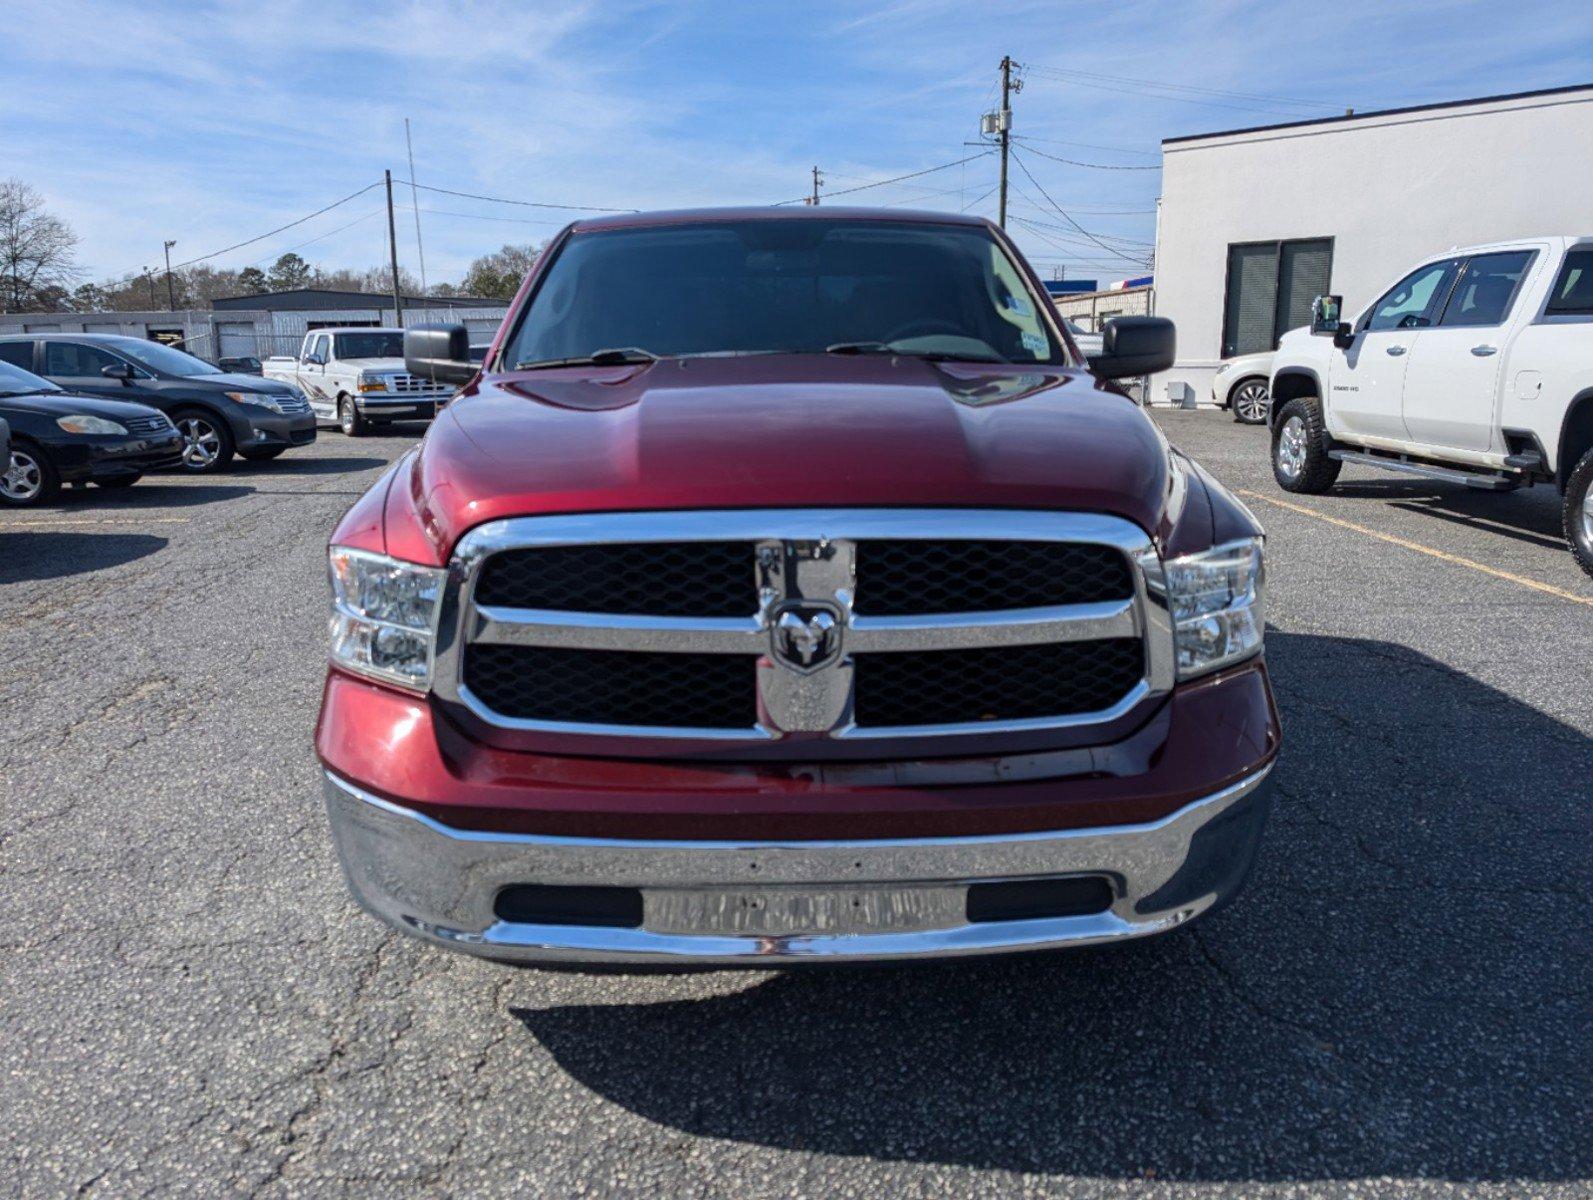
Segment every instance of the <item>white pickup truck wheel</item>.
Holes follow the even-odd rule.
[[[1329,491],[1339,475],[1342,463],[1327,456],[1327,441],[1319,401],[1314,397],[1303,397],[1288,402],[1280,412],[1272,434],[1272,465],[1276,482],[1287,491],[1304,494],[1316,494]]]
[[[360,411],[352,398],[345,395],[338,399],[338,422],[341,430],[347,437],[362,437],[370,431],[370,424]]]
[[[1567,483],[1563,504],[1563,528],[1575,558],[1584,571],[1593,576],[1593,448],[1585,453],[1572,471]]]

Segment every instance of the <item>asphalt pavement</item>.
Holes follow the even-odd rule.
[[[447,954],[388,932],[352,906],[328,840],[311,740],[325,656],[324,541],[337,516],[416,435],[351,440],[327,430],[312,448],[210,479],[152,478],[127,491],[73,490],[47,512],[0,511],[0,618],[5,731],[0,772],[0,1195],[1099,1196],[1587,1196],[1593,1193],[1593,950],[1588,921],[1593,833],[1593,588],[1561,542],[1553,490],[1495,496],[1349,469],[1335,495],[1286,497],[1268,474],[1264,434],[1215,413],[1158,412],[1167,434],[1240,494],[1269,530],[1268,656],[1286,730],[1275,813],[1252,886],[1233,907],[1161,939],[1054,956],[904,968],[670,975],[588,975],[513,969]]]

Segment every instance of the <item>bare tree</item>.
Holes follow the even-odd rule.
[[[25,311],[47,303],[59,307],[79,275],[73,255],[79,239],[65,223],[45,211],[42,196],[33,188],[17,178],[0,181],[0,303],[6,311]]]

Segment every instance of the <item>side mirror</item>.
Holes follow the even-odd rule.
[[[1100,379],[1130,378],[1158,373],[1171,367],[1175,361],[1176,343],[1175,327],[1169,319],[1147,316],[1123,316],[1108,320],[1103,331],[1101,353],[1089,359],[1089,368]]]
[[[405,331],[403,342],[405,366],[409,373],[439,383],[462,385],[474,378],[480,366],[470,360],[469,334],[465,326],[458,324],[431,324],[412,327]]]
[[[1342,297],[1337,295],[1324,295],[1315,297],[1312,305],[1311,332],[1316,335],[1327,336],[1335,336],[1341,324]]]
[[[100,372],[103,377],[118,380],[125,384],[130,382],[134,376],[134,370],[132,366],[124,362],[119,362],[104,366]]]

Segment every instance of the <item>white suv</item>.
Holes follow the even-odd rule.
[[[1593,575],[1593,237],[1554,236],[1448,250],[1417,265],[1349,322],[1340,321],[1341,297],[1318,297],[1311,327],[1284,334],[1274,359],[1272,377],[1272,460],[1275,479],[1288,492],[1319,493],[1331,488],[1345,461],[1502,492],[1544,481],[1562,491],[1564,531],[1578,562]]]

